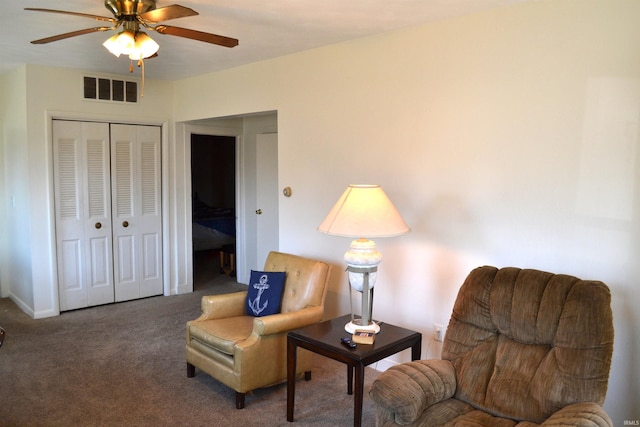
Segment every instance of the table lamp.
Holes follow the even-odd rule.
[[[356,329],[370,331],[378,334],[380,327],[372,320],[373,290],[375,285],[378,265],[381,261],[382,257],[375,244],[370,238],[398,236],[407,233],[410,229],[382,188],[378,185],[349,185],[323,221],[318,227],[318,231],[331,235],[358,238],[351,242],[350,249],[345,253],[344,258],[347,268],[350,287],[351,321],[345,325],[345,330],[353,334]],[[352,290],[362,293],[362,304],[361,317],[357,319],[354,312]]]

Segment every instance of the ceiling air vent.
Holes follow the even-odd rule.
[[[92,77],[84,76],[83,89],[84,99],[112,102],[118,102],[137,103],[137,82],[115,79]]]

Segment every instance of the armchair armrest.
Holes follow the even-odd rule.
[[[196,320],[199,321],[240,316],[246,314],[245,306],[247,291],[242,291],[233,293],[207,296],[202,297],[201,303],[202,315]]]
[[[419,360],[400,364],[392,367],[379,375],[372,385],[369,394],[378,407],[377,410],[385,411],[397,424],[408,424],[414,422],[429,406],[452,397],[456,389],[455,371],[452,364],[445,360]]]
[[[276,334],[304,327],[320,321],[323,315],[324,311],[323,307],[317,306],[309,306],[299,310],[289,312],[254,318],[253,329],[253,333],[259,336]]]
[[[556,426],[564,426],[568,425],[582,427],[613,427],[612,421],[600,405],[590,402],[583,402],[569,405],[557,411],[541,424],[541,426],[549,427]]]

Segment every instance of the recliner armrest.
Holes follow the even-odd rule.
[[[601,406],[596,403],[587,402],[569,405],[557,411],[541,424],[541,426],[549,427],[558,426],[564,426],[568,425],[580,427],[613,427],[612,421]]]
[[[240,316],[247,314],[245,306],[247,291],[242,291],[233,293],[207,296],[202,297],[201,304],[202,314],[197,320],[199,321]]]
[[[300,328],[319,322],[322,318],[324,312],[324,308],[320,306],[309,306],[299,310],[254,318],[253,333],[260,336],[280,333]]]
[[[371,397],[379,406],[378,410],[385,410],[399,424],[408,424],[414,422],[429,406],[452,397],[456,389],[456,382],[454,366],[448,361],[444,360],[419,360],[395,365],[379,375],[373,383],[369,393]]]

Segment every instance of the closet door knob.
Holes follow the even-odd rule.
[[[97,229],[100,229],[102,226],[100,222],[98,222],[95,224],[95,228]]]
[[[126,228],[130,225],[129,224],[128,221],[124,221],[122,224],[123,227]]]
[[[258,209],[254,212],[258,215],[261,215],[262,213],[262,209]]]

